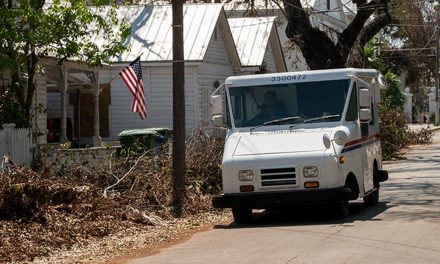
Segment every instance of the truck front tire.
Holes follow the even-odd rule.
[[[335,204],[333,208],[336,218],[341,219],[346,218],[349,214],[349,202],[350,201],[346,200]]]
[[[232,212],[234,219],[237,224],[243,224],[250,223],[252,219],[252,209],[250,208],[232,208]]]
[[[376,190],[367,196],[363,198],[365,206],[374,206],[378,204],[379,200],[379,189],[376,189]]]

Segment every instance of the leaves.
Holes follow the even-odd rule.
[[[392,108],[397,108],[402,110],[404,105],[406,101],[405,95],[403,93],[400,89],[400,81],[398,76],[390,71],[388,71],[384,76],[387,83],[387,86],[385,90],[383,90],[381,95],[382,97],[382,104],[388,105],[387,106],[387,107]]]
[[[119,20],[113,6],[102,7],[98,6],[92,7],[86,6],[86,1],[80,0],[70,0],[66,1],[54,0],[50,5],[42,0],[24,0],[14,2],[16,6],[8,6],[0,5],[0,61],[0,70],[11,76],[9,85],[2,85],[4,90],[8,90],[7,97],[2,96],[0,103],[2,106],[6,101],[17,102],[14,106],[21,110],[15,116],[2,116],[0,110],[0,123],[11,122],[20,122],[30,120],[29,118],[34,92],[36,88],[34,81],[39,72],[38,62],[41,57],[51,57],[63,61],[69,59],[80,60],[91,66],[101,66],[104,62],[108,63],[111,58],[127,48],[122,44],[122,40],[128,36],[130,26]],[[96,43],[98,36],[100,41]]]

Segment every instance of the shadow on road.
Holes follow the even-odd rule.
[[[393,220],[416,221],[422,219],[436,222],[440,221],[440,188],[439,177],[431,174],[424,176],[414,176],[410,174],[405,178],[398,182],[388,182],[382,186],[381,190],[386,194],[385,201],[388,201],[397,208],[386,213],[387,220]]]
[[[213,228],[219,229],[246,228],[282,226],[317,225],[340,224],[347,224],[356,221],[382,221],[377,216],[391,207],[385,202],[380,202],[376,207],[366,207],[361,201],[350,203],[350,213],[348,217],[343,219],[337,219],[331,208],[324,206],[317,206],[306,208],[302,207],[298,207],[281,210],[270,210],[254,211],[253,216],[253,220],[250,224],[244,225],[238,225],[234,222],[224,225],[217,225]]]

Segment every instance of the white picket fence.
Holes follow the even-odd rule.
[[[31,129],[25,128],[16,129],[14,124],[2,124],[3,129],[0,132],[0,158],[6,155],[10,155],[11,159],[18,165],[24,165],[28,167],[31,165],[33,156],[32,149],[33,151],[32,134]]]

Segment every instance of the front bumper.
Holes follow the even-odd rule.
[[[212,202],[214,208],[246,208],[261,209],[279,207],[286,207],[300,205],[320,204],[340,202],[342,201],[349,200],[352,194],[351,190],[349,188],[339,187],[340,188],[322,189],[299,190],[291,191],[267,192],[243,193],[239,193],[225,194],[213,197]]]

